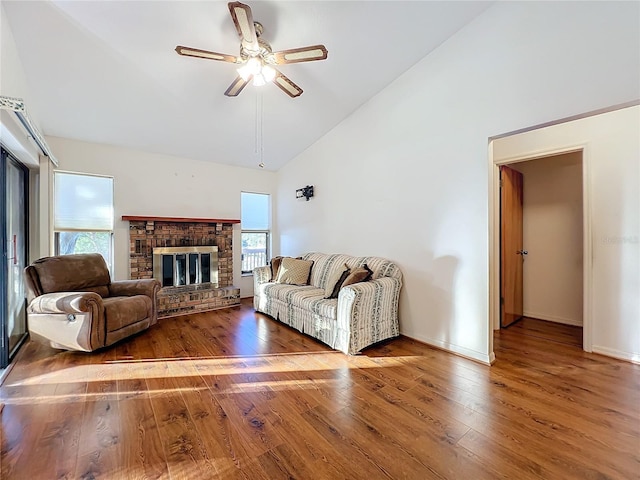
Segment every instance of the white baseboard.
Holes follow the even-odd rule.
[[[557,316],[531,312],[529,311],[524,311],[523,314],[526,317],[558,323],[569,325],[582,327],[583,323],[581,319],[570,319],[562,317]]]
[[[492,366],[496,359],[495,354],[494,352],[490,352],[489,356],[490,364]]]
[[[416,336],[409,335],[401,332],[401,334],[407,337],[429,345],[455,354],[462,357],[490,366],[495,360],[495,356],[492,351],[491,354],[487,354],[456,345],[446,342],[437,340],[427,339]]]
[[[637,364],[640,364],[640,353],[632,353],[624,352],[606,347],[592,345],[592,352],[626,361]]]

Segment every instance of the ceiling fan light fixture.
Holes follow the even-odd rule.
[[[244,64],[243,66],[237,69],[237,71],[241,78],[245,81],[249,81],[253,74],[248,66],[249,65]]]
[[[263,68],[262,63],[260,59],[256,57],[251,57],[237,70],[239,75],[244,79],[242,80],[248,81],[252,76],[255,77],[261,74]]]
[[[238,73],[245,81],[260,74],[262,71],[262,63],[258,57],[251,57],[238,69]]]
[[[253,80],[252,85],[258,87],[263,86],[267,83],[265,78],[263,74],[258,74],[253,77]]]
[[[266,82],[271,82],[275,79],[276,75],[276,72],[274,68],[269,65],[264,65],[261,72]]]
[[[262,86],[274,80],[276,76],[276,70],[269,65],[265,65],[263,61],[257,57],[251,57],[237,70],[242,79],[247,82],[253,79],[252,85],[257,86]]]

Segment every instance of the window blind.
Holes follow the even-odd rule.
[[[72,173],[54,172],[54,231],[112,231],[114,223],[113,216],[113,178],[107,177]]]
[[[241,224],[243,230],[269,230],[269,195],[265,194],[241,192]]]

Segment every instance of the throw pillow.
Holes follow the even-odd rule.
[[[271,271],[271,279],[273,282],[277,278],[278,272],[281,262],[283,258],[282,256],[277,256],[272,258],[270,263]]]
[[[362,267],[355,268],[351,272],[347,277],[342,284],[342,288],[343,287],[356,283],[367,281],[370,279],[373,273],[365,263]]]
[[[294,257],[289,257],[277,256],[272,258],[270,263],[271,271],[271,281],[275,282],[277,278],[279,269],[283,258],[292,258]],[[298,259],[302,259],[302,257],[297,257]]]
[[[342,284],[349,274],[350,270],[346,263],[343,266],[334,270],[328,278],[326,283],[325,294],[325,299],[337,298],[340,288]]]
[[[312,264],[313,266],[313,261],[302,260],[286,257],[282,259],[275,282],[280,283],[296,285],[308,285]]]

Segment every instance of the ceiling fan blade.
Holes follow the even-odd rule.
[[[304,47],[274,52],[273,54],[276,64],[284,64],[304,62],[310,61],[323,60],[327,58],[328,52],[324,45],[316,45],[312,46]]]
[[[251,81],[253,77],[250,77],[245,80],[239,75],[232,83],[225,92],[224,95],[229,97],[233,97],[238,96],[247,84]]]
[[[231,55],[223,54],[218,53],[194,48],[181,46],[177,46],[175,50],[179,54],[185,56],[223,61],[231,63],[238,63],[237,57]]]
[[[243,47],[248,51],[258,53],[260,49],[255,29],[251,8],[247,5],[237,2],[230,2],[228,5],[232,18],[242,42]]]
[[[287,94],[293,98],[300,96],[304,92],[301,88],[293,82],[287,77],[276,69],[276,75],[273,81],[277,86]]]

